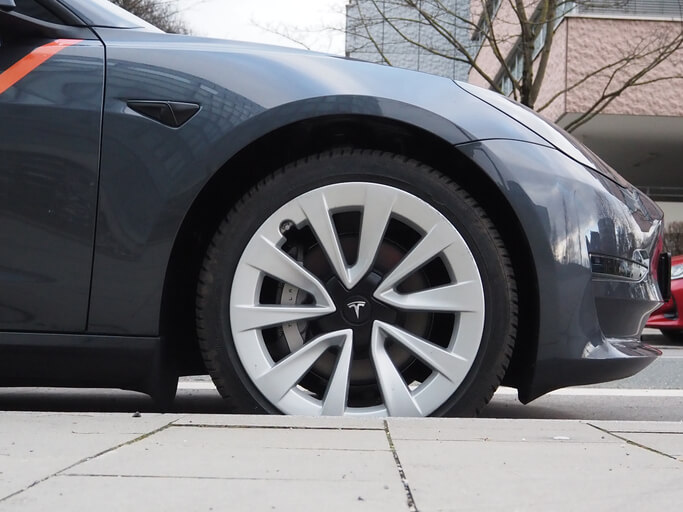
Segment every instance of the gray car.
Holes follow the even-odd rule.
[[[150,393],[162,408],[170,407],[179,376],[210,373],[220,393],[240,411],[311,415],[388,416],[477,415],[501,383],[517,388],[524,403],[561,386],[592,383],[630,376],[652,362],[659,353],[638,341],[648,315],[668,293],[668,254],[662,254],[662,211],[579,142],[517,104],[491,92],[443,78],[304,51],[166,34],[103,0],[0,0],[0,385],[120,387]]]

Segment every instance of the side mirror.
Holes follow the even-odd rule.
[[[0,0],[0,11],[9,12],[15,9],[16,7],[14,0]]]

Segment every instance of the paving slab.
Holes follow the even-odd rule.
[[[129,442],[143,435],[157,430],[179,418],[177,415],[147,414],[134,419],[131,414],[82,414],[3,412],[0,418],[0,499],[5,497],[70,466],[86,458],[123,443]]]
[[[559,511],[592,510],[672,510],[683,501],[683,460],[674,459],[682,454],[683,423],[536,420],[462,419],[360,419],[144,414],[138,418],[121,414],[0,413],[0,512],[56,510],[80,511],[139,510],[153,511],[196,510],[335,510],[353,511],[544,510]]]
[[[683,433],[620,433],[619,436],[631,442],[680,460],[683,461]]]
[[[176,423],[180,425],[203,425],[236,426],[255,427],[260,426],[267,427],[271,426],[281,428],[309,428],[322,429],[326,428],[339,429],[359,429],[384,430],[384,420],[379,418],[352,418],[288,416],[258,415],[217,415],[197,414],[195,415],[187,415]]]
[[[574,443],[594,443],[619,442],[619,440],[585,422],[574,421],[540,420],[482,419],[418,418],[392,418],[387,420],[391,436],[393,440],[456,441],[515,442],[540,442],[557,443],[558,441]]]
[[[357,482],[335,481],[311,482],[291,480],[243,480],[174,478],[67,477],[61,475],[4,502],[0,502],[0,511],[43,512],[47,510],[78,512],[114,512],[143,510],[147,512],[175,512],[202,511],[299,512],[309,510],[332,512],[365,511],[370,512],[400,512],[409,510],[403,487],[400,483]]]
[[[353,431],[337,430],[249,428],[172,427],[155,435],[83,463],[71,469],[68,474],[84,475],[139,476],[269,479],[324,481],[351,480],[387,483],[399,481],[396,465],[384,431]]]
[[[600,421],[589,421],[590,424],[608,431],[615,433],[633,432],[646,433],[679,433],[683,434],[683,422],[671,422],[631,421],[612,421],[608,422]]]
[[[215,449],[246,450],[277,449],[374,451],[389,451],[390,447],[384,430],[364,430],[340,428],[327,428],[321,429],[284,427],[280,428],[233,426],[191,426],[175,423],[172,429],[155,437],[154,442],[176,443],[181,439],[183,443],[201,440],[204,443],[215,443]]]
[[[672,505],[683,502],[683,466],[680,462],[624,442],[615,442],[607,437],[603,442],[562,440],[508,441],[459,441],[394,439],[394,444],[413,497],[420,511],[517,510],[542,510],[563,511],[590,510],[671,510]],[[533,438],[536,422],[520,422],[527,427],[526,439]],[[558,425],[564,432],[573,432],[574,428],[564,429]]]

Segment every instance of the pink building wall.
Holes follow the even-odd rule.
[[[566,106],[567,102],[566,94],[560,92],[567,89],[568,69],[568,24],[566,19],[559,25],[555,31],[549,61],[540,92],[535,105],[536,109],[543,107],[547,104],[549,105],[539,112],[549,120],[556,121],[566,112]],[[538,65],[538,58],[534,67],[536,72]],[[561,94],[555,98],[558,93],[562,93]],[[554,98],[550,104],[547,103]]]
[[[649,44],[653,48],[671,40],[681,29],[680,22],[570,17],[564,22],[568,24],[567,51],[567,85],[574,84],[583,77],[608,63],[612,63],[629,54],[639,44]],[[678,79],[655,82],[651,84],[629,88],[605,109],[602,113],[613,114],[674,116],[683,115],[683,47],[645,76],[649,80],[677,75],[682,77]],[[584,112],[590,107],[603,90],[608,81],[608,74],[602,73],[566,95],[566,112]],[[648,63],[648,59],[642,59],[631,66],[631,70],[640,70]],[[615,80],[617,84],[623,83],[627,73],[616,74]],[[616,89],[613,85],[609,90]]]
[[[503,0],[493,20],[493,27],[496,41],[499,41],[498,48],[501,54],[506,56],[511,52],[515,45],[519,32],[519,25],[517,21],[517,17],[512,8],[511,2]],[[476,60],[478,66],[493,78],[500,67],[500,64],[489,44],[485,42],[479,51]],[[488,87],[488,83],[476,70],[471,69],[468,82],[483,87]],[[482,11],[485,0],[473,0],[471,4],[472,20],[478,20],[479,16]]]
[[[615,62],[632,51],[636,44],[648,41],[653,44],[674,36],[681,28],[680,22],[618,18],[567,16],[556,29],[548,67],[535,108],[540,108],[555,94],[570,86],[606,64]],[[629,88],[602,112],[608,114],[683,116],[683,77]],[[548,119],[557,120],[565,113],[581,113],[586,111],[600,95],[608,81],[608,75],[603,73],[589,79],[580,86],[560,96],[541,112]],[[675,54],[646,75],[648,80],[683,74],[683,49],[679,49]],[[514,16],[508,2],[503,2],[496,18],[494,28],[502,34],[510,35],[514,24]],[[477,64],[490,75],[495,76],[500,66],[490,47],[484,45],[477,56]],[[468,79],[473,84],[488,87],[488,83],[472,68]],[[623,83],[624,73],[615,75],[614,85]],[[505,43],[508,53],[512,49],[511,36]],[[644,65],[644,60],[634,64],[633,69],[641,69]]]

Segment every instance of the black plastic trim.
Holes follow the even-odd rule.
[[[663,300],[668,301],[671,297],[671,254],[667,252],[660,254],[658,263],[657,276],[658,283]]]
[[[183,125],[199,112],[200,106],[196,104],[179,102],[167,101],[132,100],[127,102],[128,107],[137,113],[171,127],[178,128]]]
[[[88,40],[98,40],[97,36],[88,28],[84,26],[63,25],[44,21],[29,17],[16,12],[7,12],[0,11],[0,28],[6,29],[7,33],[6,38],[17,37],[34,37],[50,39],[57,39],[62,38]]]
[[[0,333],[0,386],[27,386],[119,388],[139,391],[152,395],[156,394],[164,367],[162,339],[154,337],[122,337],[67,334],[19,333]]]
[[[648,273],[648,269],[645,265],[622,258],[600,254],[590,253],[591,266],[594,278],[618,278],[637,282],[642,280]]]
[[[87,26],[75,13],[56,0],[38,0],[38,2],[62,20],[65,24],[75,26]]]

